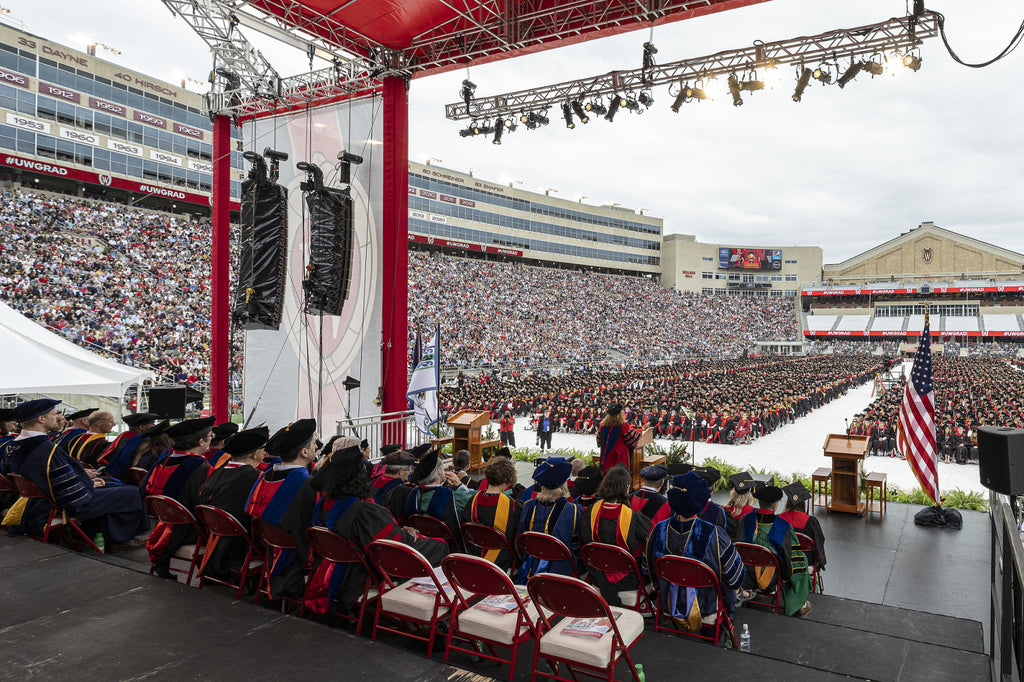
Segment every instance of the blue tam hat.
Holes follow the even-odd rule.
[[[693,517],[703,510],[711,496],[710,488],[707,481],[695,472],[690,472],[674,477],[666,495],[673,512],[685,518]]]
[[[571,474],[572,468],[572,464],[563,457],[550,457],[536,467],[533,476],[533,480],[542,487],[554,489],[559,487],[566,482]]]
[[[49,413],[57,405],[62,402],[54,399],[37,399],[22,403],[11,410],[11,418],[20,423],[31,421]]]

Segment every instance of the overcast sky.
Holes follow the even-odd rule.
[[[483,137],[463,138],[456,133],[465,124],[445,120],[443,105],[457,100],[464,71],[414,80],[411,89],[410,157],[416,161],[439,159],[433,163],[495,181],[518,182],[526,189],[553,188],[554,196],[596,204],[614,202],[664,218],[666,233],[694,234],[699,241],[747,246],[820,245],[826,262],[839,262],[927,221],[1023,253],[1024,93],[1019,84],[1024,50],[982,70],[956,65],[938,38],[923,44],[921,71],[871,79],[864,73],[844,89],[811,85],[800,104],[791,101],[792,86],[747,95],[743,106],[734,108],[728,98],[684,105],[677,115],[668,108],[672,99],[664,88],[654,90],[654,107],[641,116],[621,112],[612,124],[601,119],[569,131],[553,110],[550,125],[531,132],[521,127],[498,147]],[[98,56],[175,83],[185,74],[203,81],[212,65],[204,44],[157,0],[0,0],[13,22],[42,37],[82,49],[82,35],[122,51],[120,57],[99,51]],[[774,0],[758,5],[658,27],[653,36],[660,64],[742,47],[758,39],[768,42],[872,23],[906,14],[906,0]],[[470,75],[480,97],[640,66],[643,31],[474,68]],[[1024,5],[1008,0],[934,0],[928,7],[946,14],[949,43],[966,62],[987,61],[1005,47],[1024,18]],[[249,31],[246,35],[265,52],[283,76],[306,70],[305,55]]]

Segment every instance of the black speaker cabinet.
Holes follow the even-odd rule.
[[[984,426],[978,429],[979,466],[980,480],[983,485],[993,491],[1009,495],[1024,495],[1024,429]]]
[[[163,418],[172,419],[184,419],[188,403],[203,399],[203,393],[183,385],[175,385],[173,386],[161,386],[151,388],[148,393],[148,411],[159,415]]]

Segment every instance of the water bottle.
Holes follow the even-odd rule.
[[[95,534],[93,541],[101,553],[105,553],[105,539],[103,534],[100,532]]]
[[[748,653],[751,651],[751,637],[748,624],[744,623],[742,632],[740,636],[740,651]]]
[[[644,670],[642,664],[635,664],[635,667],[639,681],[640,682],[645,682],[645,675]]]

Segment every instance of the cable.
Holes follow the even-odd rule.
[[[938,25],[942,41],[947,51],[954,61],[964,66],[971,68],[984,68],[1004,58],[1016,49],[1024,36],[1024,20],[1021,24],[1007,46],[995,57],[987,61],[979,63],[969,63],[964,61],[958,56],[949,43],[945,31],[945,19],[944,15],[938,12],[932,11],[937,18]]]

